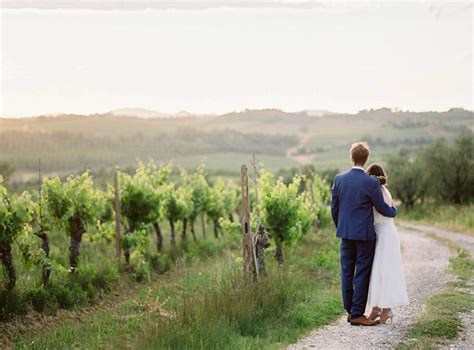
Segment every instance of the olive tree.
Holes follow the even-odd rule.
[[[390,186],[393,190],[395,197],[399,199],[407,208],[412,208],[416,202],[424,199],[428,191],[428,174],[421,158],[421,152],[410,153],[409,151],[402,149],[396,154],[388,157],[386,169],[388,174],[388,181]]]

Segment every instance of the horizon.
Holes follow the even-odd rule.
[[[468,3],[442,4],[433,2],[376,4],[372,3],[286,2],[207,1],[194,3],[185,2],[141,2],[141,7],[151,3],[155,8],[141,9],[117,9],[123,2],[107,1],[108,9],[89,9],[101,3],[83,2],[67,3],[70,9],[56,9],[65,2],[49,1],[41,4],[42,9],[25,8],[30,2],[2,1],[1,47],[2,90],[0,104],[0,116],[10,118],[63,114],[95,114],[123,108],[140,108],[168,113],[186,110],[194,114],[221,114],[248,109],[274,108],[287,111],[324,110],[340,113],[354,113],[367,108],[394,108],[413,111],[445,111],[455,107],[473,111],[472,88],[472,5]]]
[[[369,112],[387,109],[392,113],[444,113],[459,109],[472,113],[474,112],[474,110],[454,106],[445,110],[435,110],[431,109],[423,110],[419,110],[401,109],[397,107],[389,107],[383,106],[378,108],[364,108],[354,112],[343,112],[330,110],[314,109],[310,109],[296,110],[292,111],[274,107],[252,108],[246,108],[239,110],[228,111],[223,113],[196,113],[185,110],[181,110],[174,112],[148,109],[140,107],[124,107],[102,112],[98,112],[85,114],[77,113],[63,113],[63,112],[47,114],[48,113],[42,114],[23,116],[0,116],[0,119],[21,119],[47,117],[49,118],[69,116],[77,116],[86,117],[111,114],[118,111],[127,110],[140,110],[160,114],[163,116],[144,117],[140,117],[130,114],[112,115],[115,117],[129,117],[141,119],[168,119],[188,117],[192,118],[205,117],[217,117],[234,113],[244,113],[250,111],[266,111],[273,110],[285,113],[292,114],[310,112],[316,112],[321,114],[314,117],[319,117],[335,115],[356,115],[362,112]],[[187,113],[187,116],[177,116],[181,113]]]

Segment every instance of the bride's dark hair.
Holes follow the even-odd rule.
[[[388,178],[385,171],[382,166],[376,163],[371,163],[366,169],[366,173],[371,176],[376,178],[379,181],[381,185],[386,185],[387,183],[387,178]]]

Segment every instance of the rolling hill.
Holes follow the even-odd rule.
[[[304,111],[292,113],[274,109],[256,110],[247,110],[216,116],[202,116],[182,115],[178,118],[154,117],[152,111],[143,110],[146,117],[127,116],[132,110],[119,113],[120,117],[112,113],[88,115],[66,115],[11,119],[0,118],[0,161],[12,163],[16,169],[13,181],[27,180],[36,174],[38,159],[41,158],[46,173],[66,174],[88,168],[93,170],[108,169],[116,165],[123,167],[134,165],[138,159],[154,158],[158,161],[174,160],[176,164],[192,168],[204,159],[210,169],[232,173],[238,173],[241,163],[247,161],[253,152],[272,170],[312,162],[320,169],[348,167],[348,149],[351,143],[358,140],[368,141],[372,148],[372,160],[382,160],[384,155],[402,147],[413,148],[428,144],[441,137],[451,139],[463,132],[473,132],[473,112],[454,108],[445,112],[424,112],[394,111],[384,108],[375,110],[363,110],[356,114],[340,114],[322,111]]]

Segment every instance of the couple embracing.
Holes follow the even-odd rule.
[[[400,244],[398,233],[393,220],[397,213],[390,193],[386,187],[387,181],[387,176],[383,168],[377,164],[371,164],[366,170],[364,167],[368,159],[370,151],[367,143],[359,142],[352,145],[350,152],[351,159],[353,166],[350,171],[336,176],[331,191],[331,213],[337,229],[337,237],[342,238],[340,247],[341,261],[342,295],[344,307],[348,314],[347,320],[352,325],[372,326],[393,319],[392,307],[408,304],[405,282],[401,259]],[[372,307],[369,317],[364,316],[367,303]]]

